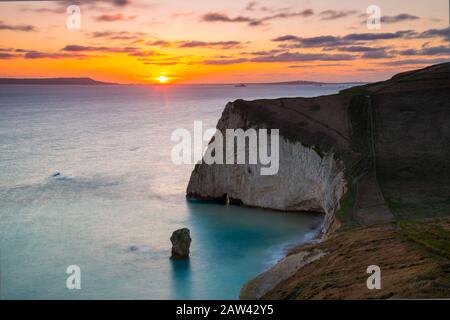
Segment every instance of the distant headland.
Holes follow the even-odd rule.
[[[319,82],[313,81],[297,80],[293,80],[295,81],[274,82],[249,83],[243,82],[245,83],[240,84],[241,86],[254,85],[306,85],[310,86],[311,85],[315,86],[330,85],[351,85],[366,84],[369,82],[356,82],[358,81],[352,82]]]
[[[0,84],[17,85],[114,85],[117,83],[103,82],[97,81],[87,77],[71,78],[73,77],[65,77],[63,78],[0,78]]]

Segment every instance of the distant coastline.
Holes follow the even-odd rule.
[[[0,84],[3,85],[5,84],[10,85],[116,85],[116,83],[105,82],[97,81],[93,79],[86,77],[75,78],[67,77],[62,78],[0,78]]]
[[[0,78],[0,85],[162,85],[160,84],[154,84],[150,83],[146,84],[138,83],[123,84],[119,83],[106,82],[98,81],[88,77],[60,77],[56,78]],[[260,82],[224,83],[215,83],[209,84],[205,83],[181,84],[172,84],[175,85],[192,85],[215,86],[232,85],[238,87],[243,87],[257,85],[292,85],[303,86],[301,85],[310,86],[335,85],[356,85],[367,84],[367,82],[317,82],[313,81],[295,80],[297,81],[275,82]]]
[[[276,82],[271,82],[253,83],[249,83],[243,82],[242,84],[247,86],[248,85],[313,85],[317,86],[326,85],[345,85],[352,84],[356,85],[361,84],[366,84],[369,82],[323,82],[309,81],[298,80],[294,81]]]

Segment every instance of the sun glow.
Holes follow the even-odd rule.
[[[170,79],[166,76],[162,75],[156,78],[156,79],[159,83],[163,84],[168,82],[169,80]]]

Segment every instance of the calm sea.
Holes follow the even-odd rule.
[[[239,98],[249,99],[304,96],[309,97],[337,92],[341,86],[250,86],[243,88],[228,86],[37,86],[2,85],[0,89],[0,299],[237,299],[242,284],[270,266],[282,257],[285,247],[311,238],[320,217],[308,214],[293,214],[213,204],[192,203],[185,200],[185,191],[193,165],[173,165],[170,158],[172,130],[179,128],[192,130],[194,120],[202,120],[205,127],[214,127],[226,103]],[[176,228],[190,227],[192,239],[191,260],[182,262],[170,261],[170,235]],[[66,286],[68,265],[78,265],[81,269],[81,290],[68,290]]]

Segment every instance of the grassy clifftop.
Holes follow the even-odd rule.
[[[316,245],[310,245],[297,248],[292,254],[314,248],[328,252],[326,256],[300,269],[290,278],[282,282],[261,298],[266,299],[376,299],[399,298],[450,298],[450,262],[448,254],[450,230],[450,219],[447,217],[434,220],[423,221],[419,224],[388,224],[354,229],[340,233],[333,238]],[[366,286],[367,275],[366,270],[369,265],[378,265],[381,269],[381,290],[368,290]]]
[[[300,141],[304,146],[313,147],[320,153],[326,153],[331,151],[336,153],[348,155],[350,143],[350,134],[347,116],[347,108],[350,98],[343,95],[333,95],[310,98],[288,98],[255,100],[251,101],[237,100],[231,104],[232,110],[225,110],[235,113],[240,113],[243,118],[247,119],[248,127],[260,127],[279,129],[282,136],[290,141],[295,142]]]

